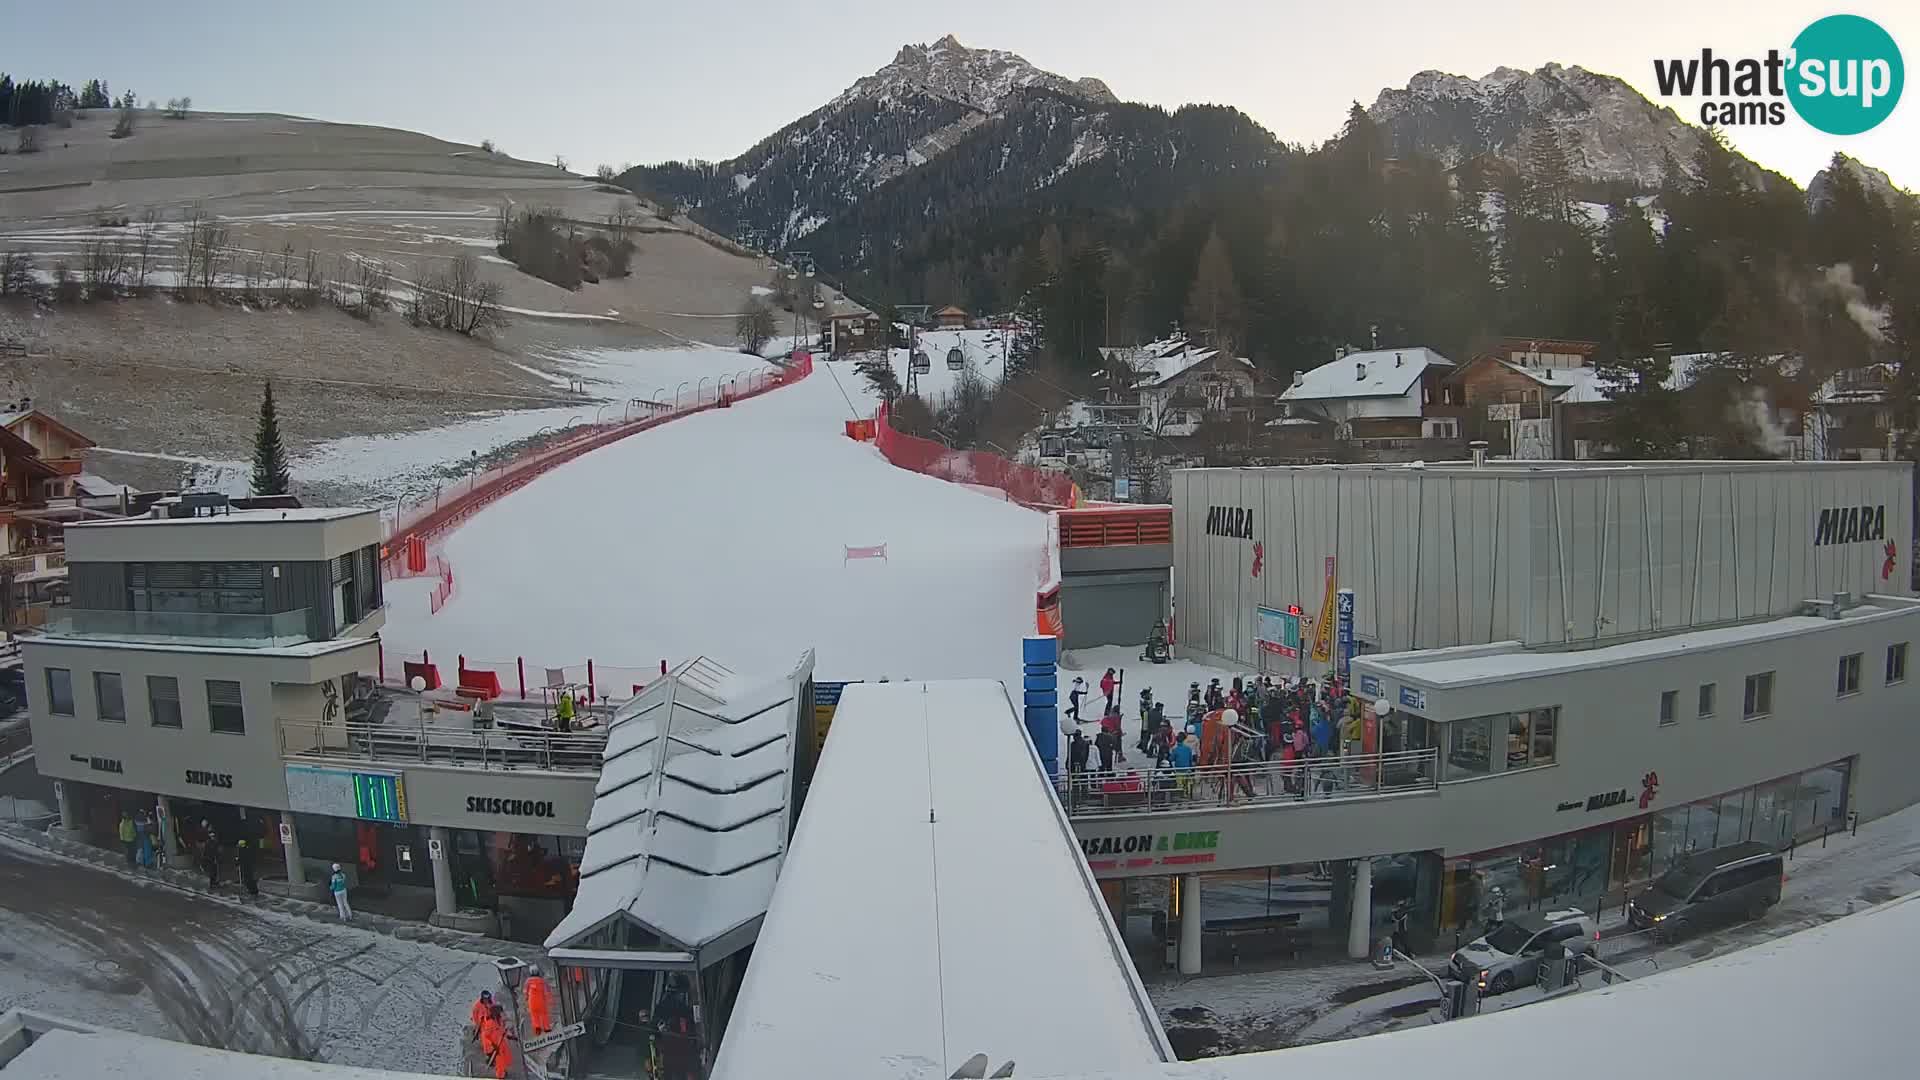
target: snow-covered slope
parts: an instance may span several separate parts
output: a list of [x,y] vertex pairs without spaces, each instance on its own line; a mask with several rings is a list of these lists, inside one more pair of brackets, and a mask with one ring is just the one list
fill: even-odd
[[1670,109],[1656,105],[1620,79],[1552,62],[1531,72],[1502,66],[1478,80],[1428,69],[1413,76],[1405,88],[1385,88],[1368,113],[1389,134],[1389,146],[1399,153],[1418,151],[1433,154],[1451,167],[1486,153],[1509,163],[1519,162],[1526,130],[1544,122],[1557,132],[1575,178],[1597,181],[1625,181],[1647,189],[1659,185],[1669,157],[1685,169],[1706,137],[1704,130],[1685,122]]
[[[1018,677],[1020,636],[1032,631],[1036,566],[1046,534],[1042,515],[888,464],[872,446],[845,438],[843,421],[874,406],[850,364],[821,364],[810,378],[759,398],[677,421],[584,456],[491,505],[450,535],[443,552],[455,575],[454,599],[436,615],[428,615],[428,579],[388,584],[387,654],[464,656],[507,664],[524,655],[529,674],[594,658],[600,669],[657,670],[658,663],[706,653],[742,672],[782,670],[806,647],[817,648],[820,679]],[[884,545],[887,559],[845,559],[845,548]]]
[[1096,78],[1071,79],[1039,69],[1020,56],[1003,50],[969,49],[950,34],[934,43],[907,45],[890,62],[823,105],[733,159],[717,163],[688,162],[638,168],[623,175],[621,182],[690,209],[704,224],[761,248],[781,249],[799,241],[873,189],[942,156],[976,128],[1036,93],[1055,94],[1094,109],[1116,103],[1113,94]]

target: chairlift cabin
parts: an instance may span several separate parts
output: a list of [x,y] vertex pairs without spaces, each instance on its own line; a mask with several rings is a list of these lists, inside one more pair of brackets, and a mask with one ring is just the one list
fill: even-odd
[[911,371],[916,374],[925,374],[930,372],[931,368],[930,360],[924,351],[917,350],[912,354],[911,363]]
[[959,346],[950,349],[946,355],[946,363],[949,371],[961,371],[965,366],[965,357]]

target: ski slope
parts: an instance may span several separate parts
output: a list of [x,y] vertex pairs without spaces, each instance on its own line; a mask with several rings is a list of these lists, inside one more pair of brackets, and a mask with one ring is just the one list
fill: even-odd
[[[601,686],[624,693],[629,670],[657,672],[659,663],[705,654],[742,673],[786,670],[803,649],[815,648],[820,679],[1019,678],[1019,638],[1033,630],[1035,575],[1045,536],[1043,515],[890,465],[872,446],[845,438],[844,421],[874,408],[851,364],[820,363],[808,379],[732,407],[687,417],[618,442],[567,464],[486,508],[449,535],[441,552],[456,576],[452,600],[430,616],[431,578],[388,582],[387,656],[432,652],[449,682],[459,653],[513,671],[515,658],[524,656],[529,686],[544,682],[543,668],[597,663]],[[845,549],[885,544],[888,558],[844,560]]]

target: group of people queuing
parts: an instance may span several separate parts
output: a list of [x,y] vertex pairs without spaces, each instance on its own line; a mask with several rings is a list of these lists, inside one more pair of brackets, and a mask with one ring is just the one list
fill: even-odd
[[[1280,790],[1304,795],[1304,770],[1290,766],[1359,751],[1363,706],[1338,677],[1292,680],[1267,676],[1233,677],[1227,686],[1216,676],[1204,688],[1196,681],[1190,684],[1184,712],[1177,725],[1147,687],[1138,697],[1138,734],[1130,747],[1145,760],[1155,790],[1193,794],[1196,767],[1246,765],[1249,771],[1232,777],[1235,788],[1252,798],[1256,766],[1276,763]],[[1089,741],[1079,727],[1081,697],[1085,694],[1084,679],[1075,678],[1063,729],[1068,736],[1067,759],[1069,781],[1077,790],[1119,776],[1127,762],[1122,717],[1109,670],[1100,683],[1106,700],[1096,737]],[[1097,752],[1097,769],[1090,759]]]
[[[248,895],[258,895],[257,856],[260,842],[243,837],[236,840],[230,859],[217,832],[209,820],[202,819],[190,835],[178,838],[182,853],[191,852],[196,865],[206,877],[209,890],[218,890],[229,861],[237,872],[239,882]],[[117,829],[118,838],[124,850],[127,866],[131,869],[155,869],[163,861],[165,853],[157,817],[142,809],[130,812],[123,809]]]

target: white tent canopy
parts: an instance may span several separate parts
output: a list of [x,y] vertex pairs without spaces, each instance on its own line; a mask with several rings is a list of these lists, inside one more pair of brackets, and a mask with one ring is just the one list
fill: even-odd
[[546,939],[548,950],[603,947],[602,929],[625,923],[629,928],[624,944],[662,956],[683,954],[692,966],[707,966],[751,942],[769,903],[791,829],[794,764],[804,688],[812,677],[811,650],[786,674],[755,685],[705,657],[689,661],[651,684],[617,712],[611,724],[590,819],[579,888],[571,911]]

